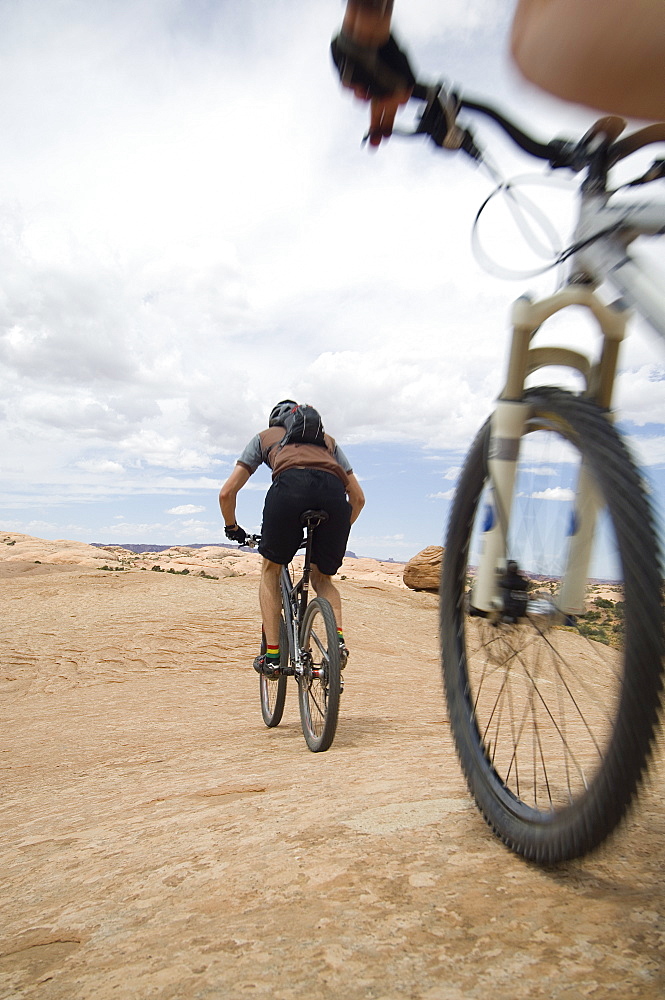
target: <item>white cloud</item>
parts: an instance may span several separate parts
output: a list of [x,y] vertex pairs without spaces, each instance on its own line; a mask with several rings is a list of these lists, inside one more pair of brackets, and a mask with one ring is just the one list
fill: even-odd
[[640,465],[644,467],[665,467],[665,434],[641,436],[632,435],[628,437],[628,443],[631,450],[636,457]]
[[557,487],[555,488],[550,488],[540,491],[534,491],[529,495],[531,499],[550,500],[560,502],[572,502],[575,498],[575,492],[569,488]]
[[1,519],[0,522],[0,530],[16,532],[26,534],[34,534],[36,535],[53,533],[56,529],[56,522],[37,520],[22,521]]
[[100,459],[95,459],[91,460],[84,460],[76,463],[77,467],[85,471],[103,474],[110,473],[121,473],[124,471],[123,466],[116,462]]
[[186,504],[168,509],[165,513],[176,515],[183,515],[194,514],[203,512],[206,508],[200,505]]
[[220,541],[223,532],[209,523],[191,519],[182,521],[155,521],[133,522],[129,521],[121,524],[108,524],[95,530],[97,536],[96,540],[112,538],[127,542],[140,539],[144,542],[153,542],[161,544],[207,541]]
[[[454,480],[461,455],[490,410],[504,378],[509,303],[524,289],[484,275],[470,254],[469,235],[476,209],[492,188],[487,176],[458,155],[395,139],[376,156],[360,148],[367,110],[341,92],[330,65],[327,42],[343,12],[303,0],[266,5],[120,0],[64,5],[56,0],[26,0],[5,7],[0,45],[0,133],[13,139],[0,145],[0,374],[4,389],[0,412],[1,503],[33,509],[42,504],[128,502],[153,493],[175,504],[217,489],[250,436],[261,427],[275,398],[306,397],[322,410],[328,431],[348,447],[396,442],[436,448]],[[502,0],[414,0],[399,5],[396,22],[423,74],[461,80],[470,93],[494,96],[543,134],[585,131],[590,116],[520,88],[504,61],[509,12]],[[653,455],[665,416],[653,345],[638,326],[623,350],[617,399],[635,428],[654,424]],[[491,126],[484,131],[498,160],[523,172],[525,164]],[[514,262],[517,241],[501,231],[502,264]],[[121,527],[126,539],[153,523],[130,515]],[[567,317],[557,327],[577,346],[580,324]],[[261,494],[268,485],[257,479],[247,490]],[[554,195],[545,189],[543,206],[554,205]],[[550,276],[534,287],[552,289]]]
[[354,536],[353,540],[354,544],[359,545],[375,546],[384,544],[389,545],[400,545],[404,543],[406,537],[401,533],[396,533],[398,534],[369,536],[370,535],[360,535]]
[[528,467],[524,467],[520,470],[523,476],[528,474],[546,477],[552,477],[558,475],[557,471],[554,467],[543,465],[537,465],[539,466]]
[[617,379],[616,400],[623,417],[639,427],[649,424],[665,424],[665,367],[652,363],[641,366],[638,370],[623,371]]

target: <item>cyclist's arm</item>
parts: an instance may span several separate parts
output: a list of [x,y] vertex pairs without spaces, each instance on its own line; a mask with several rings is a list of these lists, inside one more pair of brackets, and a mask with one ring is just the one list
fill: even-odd
[[251,472],[243,465],[237,464],[234,468],[231,474],[221,488],[219,495],[219,500],[221,512],[226,526],[232,526],[237,524],[236,517],[236,499],[238,493],[250,478]]
[[379,47],[387,41],[390,33],[393,0],[377,0],[377,2],[358,0],[348,0],[343,21],[342,29],[352,40],[364,45]]
[[351,517],[351,524],[353,524],[359,515],[365,504],[365,497],[362,489],[354,473],[349,473],[346,489],[349,502],[352,508]]
[[[391,35],[391,20],[393,0],[348,0],[343,21],[341,34],[354,43],[375,53],[390,41]],[[412,90],[409,81],[392,93],[379,96],[373,95],[371,86],[349,79],[342,73],[342,82],[360,99],[370,101],[370,117],[369,140],[371,146],[378,146],[382,140],[392,134],[395,116],[400,106],[409,100]]]
[[665,118],[665,3],[661,0],[519,0],[512,27],[511,49],[514,60],[525,77],[538,86],[564,99],[604,111],[626,116],[658,120]]

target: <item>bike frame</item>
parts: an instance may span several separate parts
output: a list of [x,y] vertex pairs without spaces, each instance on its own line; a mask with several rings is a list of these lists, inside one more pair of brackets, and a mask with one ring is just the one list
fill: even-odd
[[[573,256],[569,284],[560,292],[536,302],[522,296],[512,309],[512,334],[506,383],[492,417],[488,469],[493,491],[493,512],[483,536],[471,601],[474,608],[489,615],[500,614],[504,603],[499,582],[507,566],[506,512],[511,511],[520,441],[529,417],[529,406],[523,399],[526,377],[546,366],[556,365],[576,370],[585,380],[584,396],[593,399],[611,417],[610,410],[620,345],[625,335],[631,307],[636,309],[665,340],[665,298],[662,279],[655,279],[628,253],[628,245],[639,235],[665,235],[665,204],[609,202],[608,193],[583,190],[574,244],[580,247]],[[584,594],[598,503],[592,475],[583,464],[577,488],[575,527],[556,607],[563,616],[579,614],[584,611]],[[598,359],[592,363],[585,355],[563,348],[530,346],[535,335],[547,318],[573,305],[585,307],[596,320],[602,339]],[[604,305],[594,289],[605,279],[624,297],[611,305]]]
[[300,628],[308,602],[310,577],[311,555],[314,527],[308,524],[305,542],[304,541],[305,554],[302,574],[299,580],[294,584],[287,566],[282,566],[280,578],[283,608],[289,643],[290,661],[287,668],[282,668],[284,672],[299,675],[303,673],[303,662],[302,651],[300,647]]

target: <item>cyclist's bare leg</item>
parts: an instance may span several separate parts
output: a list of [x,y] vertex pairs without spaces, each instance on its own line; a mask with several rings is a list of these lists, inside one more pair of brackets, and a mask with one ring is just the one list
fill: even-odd
[[329,601],[332,607],[338,629],[342,630],[342,611],[341,598],[339,592],[332,581],[332,577],[321,573],[316,565],[312,563],[311,568],[311,581],[317,595]]
[[260,585],[259,584],[259,600],[266,642],[270,647],[279,645],[281,605],[280,576],[282,566],[263,557]]

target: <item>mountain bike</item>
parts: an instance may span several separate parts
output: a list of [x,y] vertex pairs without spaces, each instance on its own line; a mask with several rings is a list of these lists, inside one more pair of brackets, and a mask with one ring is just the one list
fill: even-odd
[[[269,729],[280,724],[283,715],[288,677],[293,676],[297,682],[300,719],[305,740],[311,752],[324,752],[331,746],[336,732],[341,694],[343,690],[342,671],[344,652],[340,647],[334,613],[328,600],[320,596],[308,601],[313,538],[316,527],[329,519],[325,510],[307,510],[301,516],[301,522],[306,531],[302,574],[295,584],[287,566],[282,567],[280,577],[282,612],[280,623],[280,668],[275,676],[259,675],[260,697],[263,720]],[[260,540],[260,536],[252,535],[245,544],[254,547]],[[261,654],[266,650],[265,635],[262,639]]]
[[[621,138],[627,123],[616,117],[601,118],[579,141],[539,141],[487,103],[467,99],[441,88],[418,84],[413,94],[426,105],[410,135],[427,135],[440,149],[459,149],[481,164],[489,161],[463,117],[474,113],[490,119],[522,150],[556,168],[580,175],[578,217],[571,243],[556,260],[567,265],[567,279],[558,292],[537,302],[524,295],[514,305],[506,380],[494,410],[472,443],[457,484],[447,527],[440,591],[440,621],[443,677],[452,734],[469,789],[487,823],[511,850],[545,865],[581,856],[597,847],[619,825],[635,797],[648,764],[658,726],[663,677],[662,561],[647,487],[613,421],[611,406],[619,349],[632,307],[665,338],[665,284],[649,275],[629,249],[637,236],[665,234],[665,207],[649,200],[635,203],[608,187],[611,167],[648,144],[665,141],[665,123],[647,127]],[[567,348],[533,343],[546,319],[575,305],[592,315],[599,332],[599,350],[592,358]],[[579,390],[534,384],[533,375],[553,366],[575,372]],[[629,185],[647,184],[665,176],[665,160],[657,160]],[[598,290],[607,281],[621,297],[607,305]],[[512,188],[502,184],[509,199],[517,200]]]

